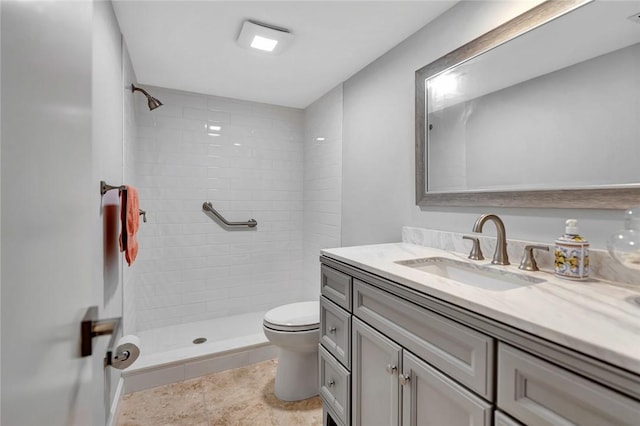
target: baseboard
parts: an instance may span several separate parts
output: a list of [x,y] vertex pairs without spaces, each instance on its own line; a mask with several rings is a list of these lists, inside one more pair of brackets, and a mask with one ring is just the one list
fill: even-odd
[[120,377],[110,409],[109,416],[105,426],[116,426],[117,424],[121,406],[122,399],[124,395],[124,378]]

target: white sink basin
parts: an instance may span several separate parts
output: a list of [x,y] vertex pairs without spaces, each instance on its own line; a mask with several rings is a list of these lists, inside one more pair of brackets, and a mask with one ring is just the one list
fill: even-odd
[[395,263],[424,272],[459,282],[459,283],[489,290],[498,291],[510,290],[541,283],[547,281],[543,279],[522,274],[515,273],[487,266],[441,257],[429,257],[395,262]]

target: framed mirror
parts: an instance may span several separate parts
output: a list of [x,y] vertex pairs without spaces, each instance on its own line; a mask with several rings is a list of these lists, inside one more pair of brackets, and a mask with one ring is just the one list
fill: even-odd
[[622,209],[640,203],[640,3],[636,1],[599,1],[569,0],[545,2],[422,68],[416,72],[416,204],[423,206],[479,206]]

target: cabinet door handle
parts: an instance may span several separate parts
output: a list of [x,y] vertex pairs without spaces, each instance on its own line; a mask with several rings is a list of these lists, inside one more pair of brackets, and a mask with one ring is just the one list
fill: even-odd
[[388,364],[386,367],[386,371],[390,374],[394,374],[397,372],[397,368],[398,369],[396,365]]
[[400,376],[399,374],[399,380],[400,384],[404,386],[409,384],[411,379],[409,375],[405,375],[401,374]]
[[336,333],[337,329],[336,327],[332,327],[329,329],[329,333],[334,334]]
[[332,379],[326,384],[330,387],[333,387],[335,385],[335,381]]

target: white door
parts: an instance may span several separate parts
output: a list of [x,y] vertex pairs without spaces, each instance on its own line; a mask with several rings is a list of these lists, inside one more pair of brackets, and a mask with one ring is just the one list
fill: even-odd
[[1,185],[1,270],[2,426],[104,425],[102,351],[96,351],[94,357],[80,358],[80,322],[88,306],[98,305],[99,283],[95,283],[96,269],[101,267],[101,241],[96,241],[95,228],[100,219],[100,195],[92,174],[91,118],[92,2],[33,2],[3,1],[1,9]]

